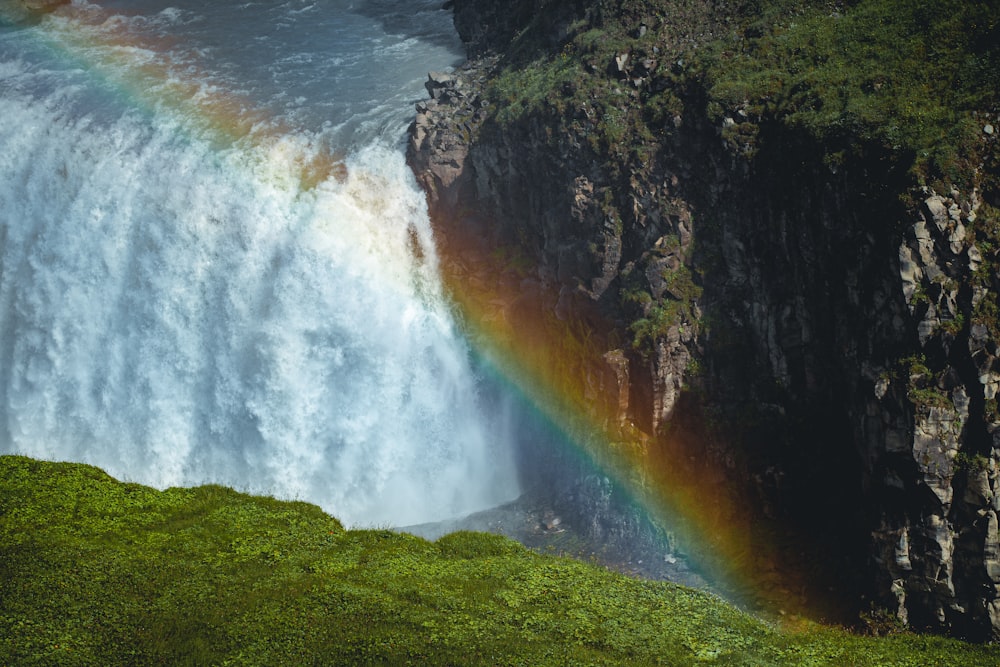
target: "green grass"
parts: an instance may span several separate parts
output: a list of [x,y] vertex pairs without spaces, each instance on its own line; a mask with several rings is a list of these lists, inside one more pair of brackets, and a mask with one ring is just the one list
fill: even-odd
[[619,664],[832,665],[1000,665],[998,651],[940,638],[902,635],[879,639],[855,636],[836,629],[811,626],[797,632],[782,631],[705,594],[671,584],[634,580],[582,562],[538,555],[505,538],[480,533],[456,533],[433,542],[384,530],[347,530],[313,505],[250,496],[217,486],[161,491],[116,481],[94,467],[0,456],[0,665],[215,664],[254,665],[315,664],[598,665]]
[[[826,148],[825,160],[835,168],[848,159],[851,151],[876,148],[912,170],[918,179],[963,183],[975,166],[974,151],[982,125],[972,112],[995,112],[1000,104],[1000,8],[994,3],[959,0],[856,0],[736,0],[714,14],[727,13],[726,27],[715,27],[713,38],[679,47],[677,35],[704,33],[704,1],[606,0],[573,25],[560,51],[547,53],[536,47],[546,33],[541,28],[525,30],[512,44],[490,91],[501,124],[513,124],[531,114],[565,126],[552,134],[556,141],[567,132],[586,135],[595,151],[614,160],[628,159],[629,152],[670,134],[673,116],[698,110],[684,105],[694,90],[706,102],[708,119],[719,126],[734,151],[753,157],[764,125],[774,124],[804,131]],[[628,52],[632,64],[649,58],[654,65],[645,85],[636,90],[613,74],[614,57]],[[645,36],[635,32],[641,19],[650,26]]]
[[1000,87],[1000,19],[996,4],[953,0],[863,0],[851,3],[787,2],[746,3],[761,6],[750,17],[738,40],[716,41],[706,67],[710,116],[717,120],[741,107],[751,120],[772,120],[804,130],[833,149],[857,144],[875,144],[901,158],[910,160],[919,176],[939,176],[960,182],[973,164],[963,162],[981,128],[969,112],[994,107]]

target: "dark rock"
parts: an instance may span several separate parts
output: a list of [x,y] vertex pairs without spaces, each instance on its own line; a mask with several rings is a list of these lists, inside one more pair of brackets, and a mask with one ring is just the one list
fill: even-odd
[[430,72],[425,86],[432,99],[438,100],[445,92],[456,88],[457,81],[456,77],[448,73],[436,72]]
[[[702,443],[700,457],[731,474],[728,484],[745,485],[759,498],[761,515],[780,517],[837,562],[832,577],[846,596],[865,593],[912,626],[982,638],[1000,635],[1000,418],[995,407],[1000,385],[996,324],[976,316],[978,304],[997,302],[996,258],[977,247],[971,234],[981,204],[979,191],[914,191],[905,174],[882,170],[879,155],[863,153],[830,172],[814,139],[781,126],[760,129],[752,157],[718,138],[754,127],[754,111],[737,104],[712,124],[698,105],[697,95],[668,123],[651,160],[630,170],[585,140],[593,110],[573,110],[580,134],[550,140],[564,119],[538,112],[501,127],[480,100],[493,60],[485,58],[445,79],[429,79],[430,100],[418,107],[407,155],[445,237],[475,229],[487,245],[516,245],[531,262],[518,307],[532,316],[590,329],[603,348],[578,370],[595,405],[607,405],[612,426],[644,447],[665,447],[667,426]],[[493,3],[457,0],[456,25],[474,55],[502,49],[538,7],[524,0]],[[588,519],[593,536],[621,535],[636,527],[616,527],[607,517],[614,490],[600,478],[566,479],[560,485],[574,500],[557,511],[567,520]],[[615,78],[637,80],[632,95],[672,84],[655,74],[658,59],[680,76],[687,68],[680,52],[665,47],[654,60],[623,52],[603,67]],[[634,352],[635,323],[657,309],[674,318],[649,331]],[[713,414],[715,438],[677,406],[690,405],[693,386],[702,410]],[[562,18],[576,12],[576,2],[552,2],[543,8]]]

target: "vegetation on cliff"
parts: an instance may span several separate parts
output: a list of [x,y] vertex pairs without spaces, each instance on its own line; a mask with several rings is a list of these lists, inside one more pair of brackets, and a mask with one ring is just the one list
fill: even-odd
[[683,94],[693,86],[703,88],[709,118],[723,126],[723,137],[736,149],[750,155],[761,123],[776,122],[805,130],[831,147],[830,161],[844,158],[838,151],[873,142],[927,175],[964,178],[982,124],[975,121],[974,112],[995,110],[1000,102],[1000,12],[995,4],[950,0],[934,3],[887,0],[745,0],[724,4],[692,0],[668,3],[651,0],[602,1],[587,15],[565,25],[565,40],[553,50],[550,16],[560,16],[565,3],[549,2],[532,23],[515,37],[493,92],[501,122],[511,122],[526,111],[548,107],[566,117],[567,130],[583,130],[609,154],[625,157],[661,136],[684,109]]
[[966,183],[975,166],[976,144],[983,127],[974,112],[995,109],[1000,91],[1000,22],[996,5],[956,0],[935,2],[869,0],[855,3],[772,2],[732,40],[720,41],[706,64],[711,117],[720,122],[731,112],[738,121],[726,128],[724,137],[736,141],[747,122],[774,120],[803,129],[831,148],[826,160],[833,168],[845,158],[843,151],[868,144],[876,145],[913,169],[918,178],[946,178],[956,183]]
[[[525,366],[576,412],[598,415],[614,453],[629,455],[628,483],[653,496],[690,488],[696,510],[712,507],[719,524],[745,526],[783,554],[762,554],[745,535],[731,540],[740,561],[785,588],[791,570],[806,568],[803,599],[844,592],[844,620],[873,604],[915,627],[985,639],[1000,637],[1000,570],[997,565],[1000,422],[996,352],[1000,263],[1000,10],[996,3],[868,0],[561,0],[456,1],[456,22],[474,54],[492,51],[497,56],[476,62],[452,99],[443,95],[424,120],[425,136],[447,137],[451,106],[462,106],[454,171],[434,182],[463,223],[447,226],[446,237],[472,230],[511,256],[527,257],[523,271],[482,270],[521,290],[517,305],[506,312],[514,348]],[[531,321],[541,322],[530,340],[520,334]],[[774,519],[775,536],[759,528]]]
[[[790,132],[808,136],[833,175],[848,162],[875,162],[887,182],[890,174],[906,173],[902,186],[928,185],[940,192],[977,187],[988,192],[998,190],[996,138],[1000,136],[987,114],[1000,111],[1000,8],[993,3],[868,0],[746,0],[723,4],[695,0],[667,3],[650,0],[603,0],[584,14],[567,13],[566,3],[548,2],[529,25],[514,37],[488,91],[503,127],[542,118],[553,146],[568,143],[586,151],[611,177],[634,183],[650,175],[678,128],[685,122],[710,122],[733,154],[752,162],[762,140],[787,141]],[[689,287],[656,300],[623,280],[621,301],[632,314],[633,345],[646,352],[675,322],[698,319],[691,307],[701,295],[698,277],[686,264],[667,277]],[[997,243],[995,202],[987,202],[976,230],[991,257]],[[564,40],[553,42],[551,23],[562,17]],[[607,213],[614,220],[623,204],[608,195]],[[994,307],[988,299],[980,308]]]
[[[563,2],[546,2],[525,29],[514,35],[488,92],[500,125],[509,127],[543,118],[552,146],[569,145],[587,152],[611,177],[633,182],[649,175],[679,127],[686,122],[710,122],[733,154],[751,160],[768,133],[779,142],[791,132],[811,137],[832,173],[857,159],[879,162],[883,172],[909,172],[912,183],[932,184],[945,193],[952,185],[971,186],[984,155],[982,112],[996,111],[1000,102],[1000,12],[994,4],[950,0],[943,2],[872,0],[849,2],[805,0],[747,0],[725,3],[690,0],[666,3],[653,0],[603,0],[582,13]],[[633,294],[623,296],[626,301],[649,304],[634,314],[635,347],[648,350],[655,335],[689,312],[700,292],[693,291],[657,304]],[[623,203],[608,201],[608,215],[613,219]],[[682,267],[680,280],[691,282],[691,273]]]
[[247,496],[219,486],[160,491],[116,481],[94,467],[0,456],[0,663],[7,664],[530,664],[912,665],[917,664],[1000,664],[997,650],[936,638],[899,635],[885,638],[857,637],[840,631],[809,626],[784,631],[742,613],[706,594],[670,584],[635,580],[584,563],[534,554],[505,538],[477,533],[456,533],[433,542],[384,530],[347,530],[313,505]]

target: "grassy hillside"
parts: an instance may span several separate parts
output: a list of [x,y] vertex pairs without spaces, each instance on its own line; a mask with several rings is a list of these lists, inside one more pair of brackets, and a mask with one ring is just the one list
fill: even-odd
[[886,638],[857,637],[835,629],[813,627],[779,629],[746,615],[710,596],[671,584],[630,579],[584,563],[537,555],[502,537],[460,532],[433,542],[384,530],[347,530],[313,505],[248,496],[217,486],[161,491],[116,481],[94,467],[0,456],[0,664],[400,664],[529,665],[641,664],[808,665],[1000,665],[1000,651],[933,637],[898,635]]
[[745,3],[751,11],[735,39],[717,41],[706,65],[710,101],[709,114],[718,122],[728,116],[737,122],[726,127],[726,135],[745,151],[754,151],[753,135],[752,123],[775,121],[805,130],[829,147],[826,159],[834,167],[857,144],[875,145],[913,169],[918,178],[942,178],[961,183],[975,166],[974,154],[985,121],[977,118],[976,112],[995,111],[1000,98],[1000,15],[997,3],[946,0],[930,3],[917,0],[862,0],[855,2],[808,2],[800,0],[771,0]]
[[651,162],[663,138],[673,134],[675,121],[705,114],[734,153],[752,160],[769,129],[784,128],[810,136],[824,149],[822,157],[834,171],[856,156],[872,154],[920,182],[968,185],[983,153],[983,127],[992,122],[1000,105],[1000,13],[996,2],[897,0],[741,0],[715,5],[705,0],[599,0],[585,17],[568,24],[561,45],[553,45],[551,26],[565,4],[550,1],[511,44],[490,92],[500,123],[511,125],[531,115],[546,117],[554,145],[568,135],[618,164],[607,168],[635,174]]

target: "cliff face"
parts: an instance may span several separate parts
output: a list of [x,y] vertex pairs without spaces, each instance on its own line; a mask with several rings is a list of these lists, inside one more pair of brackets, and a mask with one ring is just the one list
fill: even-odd
[[[652,450],[677,440],[697,443],[698,455],[728,475],[718,485],[737,488],[748,520],[777,521],[808,546],[802,558],[826,555],[822,565],[860,609],[870,602],[910,625],[982,639],[1000,635],[1000,543],[998,537],[1000,432],[997,295],[995,163],[988,156],[963,187],[921,186],[880,144],[863,141],[842,160],[824,159],[834,151],[809,134],[759,117],[744,105],[712,110],[697,78],[683,76],[685,54],[712,39],[729,17],[710,3],[686,3],[657,24],[666,37],[645,52],[624,51],[594,73],[611,81],[612,106],[592,101],[565,108],[544,105],[508,120],[494,86],[505,64],[492,54],[496,49],[523,50],[511,26],[550,25],[542,44],[559,43],[574,20],[608,21],[608,2],[588,11],[577,3],[545,2],[532,14],[519,4],[456,1],[456,24],[477,58],[453,75],[432,75],[412,131],[409,158],[446,243],[476,249],[482,258],[498,247],[528,259],[517,271],[491,265],[496,281],[514,284],[518,303],[498,305],[515,324],[546,318],[590,331],[588,358],[574,365],[593,407],[619,436]],[[629,109],[649,91],[674,87],[677,102],[657,122],[657,133],[622,145],[593,136],[623,136],[608,129],[616,108]],[[974,152],[995,155],[994,118],[985,118]],[[630,18],[639,36],[651,29],[640,15]],[[469,253],[452,252],[453,266]]]
[[707,340],[704,354],[712,369],[713,399],[756,401],[766,431],[762,438],[749,434],[742,444],[759,461],[774,461],[777,477],[769,481],[783,509],[804,531],[828,531],[868,552],[854,563],[871,574],[860,586],[905,623],[983,638],[996,629],[996,493],[995,412],[985,404],[991,396],[994,341],[976,307],[976,299],[997,299],[991,285],[976,284],[979,253],[968,227],[980,203],[976,193],[916,191],[920,198],[909,207],[898,202],[907,185],[879,168],[873,155],[835,174],[810,159],[808,144],[797,146],[794,138],[781,138],[755,157],[753,173],[741,178],[718,166],[709,202],[713,226],[698,238],[710,244],[713,270],[706,273],[705,310],[724,313],[724,326],[737,342]]

